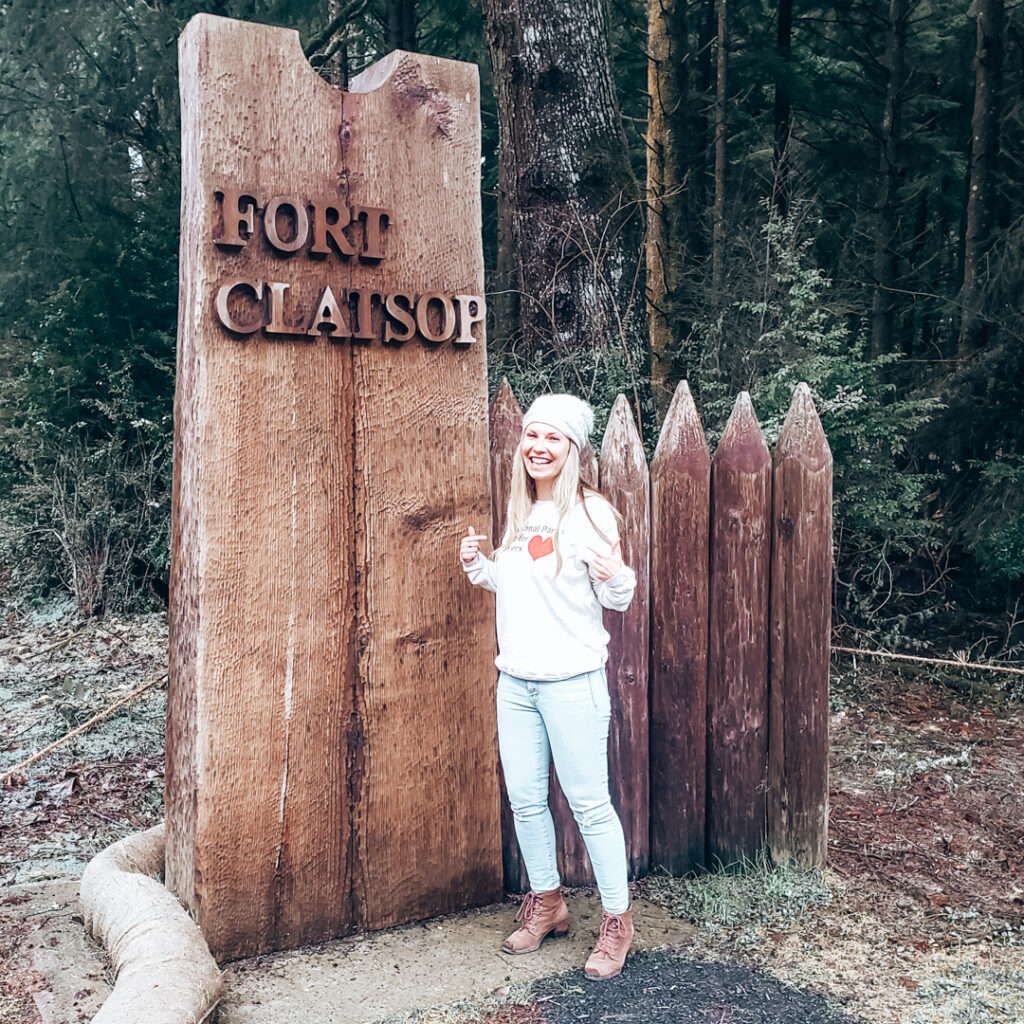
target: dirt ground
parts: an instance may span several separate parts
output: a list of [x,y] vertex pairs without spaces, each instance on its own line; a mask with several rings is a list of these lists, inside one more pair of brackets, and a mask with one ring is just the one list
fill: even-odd
[[[1007,1024],[1024,1020],[1024,709],[1018,696],[959,692],[926,678],[836,660],[832,682],[829,868],[824,872],[781,871],[761,862],[742,875],[712,875],[682,880],[653,875],[636,883],[636,890],[696,927],[688,948],[638,956],[619,983],[584,986],[572,972],[488,1002],[417,1011],[416,1021],[486,1020],[494,1024],[588,1020],[686,1020],[663,1001],[681,998],[701,1022],[773,1021],[767,1014],[781,984],[805,992],[814,1005],[780,1012],[779,1020],[840,1020],[838,1013],[873,1024]],[[149,826],[162,818],[165,619],[159,615],[79,623],[56,610],[31,620],[10,618],[0,625],[0,773],[151,678],[158,684],[103,722],[0,787],[0,907],[14,884],[78,876],[93,853],[126,834]],[[32,925],[0,914],[0,1024],[36,1024],[41,1019],[31,993],[43,984],[24,953]]]

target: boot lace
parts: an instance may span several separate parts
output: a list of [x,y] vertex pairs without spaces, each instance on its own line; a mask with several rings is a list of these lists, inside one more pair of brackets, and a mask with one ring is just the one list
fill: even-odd
[[602,953],[613,958],[617,952],[616,945],[621,939],[624,931],[621,917],[614,915],[609,915],[604,918],[600,929],[599,938],[593,953]]
[[539,908],[540,901],[536,894],[531,890],[526,895],[516,915],[516,921],[523,921],[522,928],[529,930]]

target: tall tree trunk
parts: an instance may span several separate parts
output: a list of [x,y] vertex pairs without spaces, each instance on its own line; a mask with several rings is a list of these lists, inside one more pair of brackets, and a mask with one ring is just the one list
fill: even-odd
[[[330,82],[337,88],[346,89],[349,77],[347,43],[348,29],[347,24],[341,24],[335,31],[340,38],[332,37],[329,42],[329,50]],[[330,24],[334,25],[342,11],[339,7],[339,0],[328,0],[328,17]],[[346,3],[343,7],[347,8],[351,5]]]
[[964,243],[964,257],[961,322],[958,348],[960,357],[969,355],[985,344],[987,331],[981,295],[984,275],[984,265],[992,240],[993,212],[995,200],[994,173],[999,151],[1000,91],[1002,72],[1005,17],[1003,0],[976,0],[976,49],[974,59],[975,83],[970,172]]
[[777,65],[774,88],[774,121],[773,186],[772,203],[779,217],[787,216],[789,204],[789,178],[790,160],[789,151],[791,132],[791,103],[789,89],[790,62],[791,58],[793,0],[778,0],[777,13]]
[[896,245],[896,201],[902,169],[900,165],[900,133],[902,129],[903,88],[908,0],[889,0],[889,22],[886,32],[886,103],[882,118],[882,150],[879,160],[879,192],[876,204],[876,225],[874,229],[874,259],[872,265],[874,292],[871,302],[871,352],[875,355],[892,350],[893,311],[896,306],[893,289],[896,283],[897,256]]
[[[643,214],[640,190],[633,174],[610,75],[604,7],[601,0],[484,0],[484,12],[499,112],[499,196],[507,206],[508,238],[520,308],[518,336],[528,352],[567,355],[558,384],[591,394],[594,358],[580,358],[579,351],[620,353],[633,380],[638,382],[647,369],[646,313],[642,278]],[[641,403],[638,383],[633,394],[639,412]],[[559,368],[548,364],[557,378]]]
[[414,51],[416,47],[416,31],[417,27],[416,10],[416,0],[386,0],[386,49],[390,51],[396,49]]
[[[650,371],[652,390],[657,414],[661,419],[668,407],[674,386],[670,373],[674,351],[689,334],[685,284],[688,265],[692,258],[690,240],[696,228],[694,222],[692,144],[691,60],[686,23],[686,0],[650,0],[648,8],[648,32],[647,215],[646,264],[650,349]],[[695,369],[682,354],[682,376],[691,377]]]
[[702,246],[700,255],[706,258],[709,252],[710,233],[707,214],[711,205],[708,197],[713,195],[714,167],[713,125],[715,86],[715,73],[713,56],[717,35],[717,0],[700,0],[698,19],[697,75],[693,130],[696,140],[696,151],[701,155],[702,167],[696,183],[695,200],[695,209],[701,211],[705,227],[699,238]]
[[712,240],[712,287],[713,299],[716,304],[721,300],[724,278],[726,141],[725,137],[726,123],[728,22],[727,0],[718,0],[717,17],[717,71],[716,98],[714,111],[715,139],[715,181]]
[[902,108],[908,0],[890,0],[885,59],[886,72],[885,103],[882,122],[873,270],[874,283],[872,313],[872,351],[874,355],[889,352],[892,347],[892,332],[895,303],[894,292],[898,262],[896,242],[898,186],[902,171],[900,159]]

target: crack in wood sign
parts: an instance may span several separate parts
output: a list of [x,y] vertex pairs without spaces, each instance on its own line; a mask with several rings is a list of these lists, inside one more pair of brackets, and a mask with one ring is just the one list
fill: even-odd
[[166,883],[196,918],[218,959],[284,948],[454,911],[501,898],[501,850],[494,713],[493,614],[485,594],[465,585],[454,542],[469,522],[486,530],[490,515],[481,225],[478,72],[471,64],[397,51],[371,67],[340,92],[311,71],[295,32],[202,14],[190,21],[179,42],[183,164],[170,620],[171,628],[166,781]]

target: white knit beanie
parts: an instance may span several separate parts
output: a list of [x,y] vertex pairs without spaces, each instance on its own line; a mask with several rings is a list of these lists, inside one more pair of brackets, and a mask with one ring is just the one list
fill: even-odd
[[594,414],[587,402],[568,394],[546,394],[538,397],[531,405],[524,415],[522,428],[524,432],[531,423],[538,422],[551,426],[563,433],[582,450],[589,442],[589,438],[594,425]]

